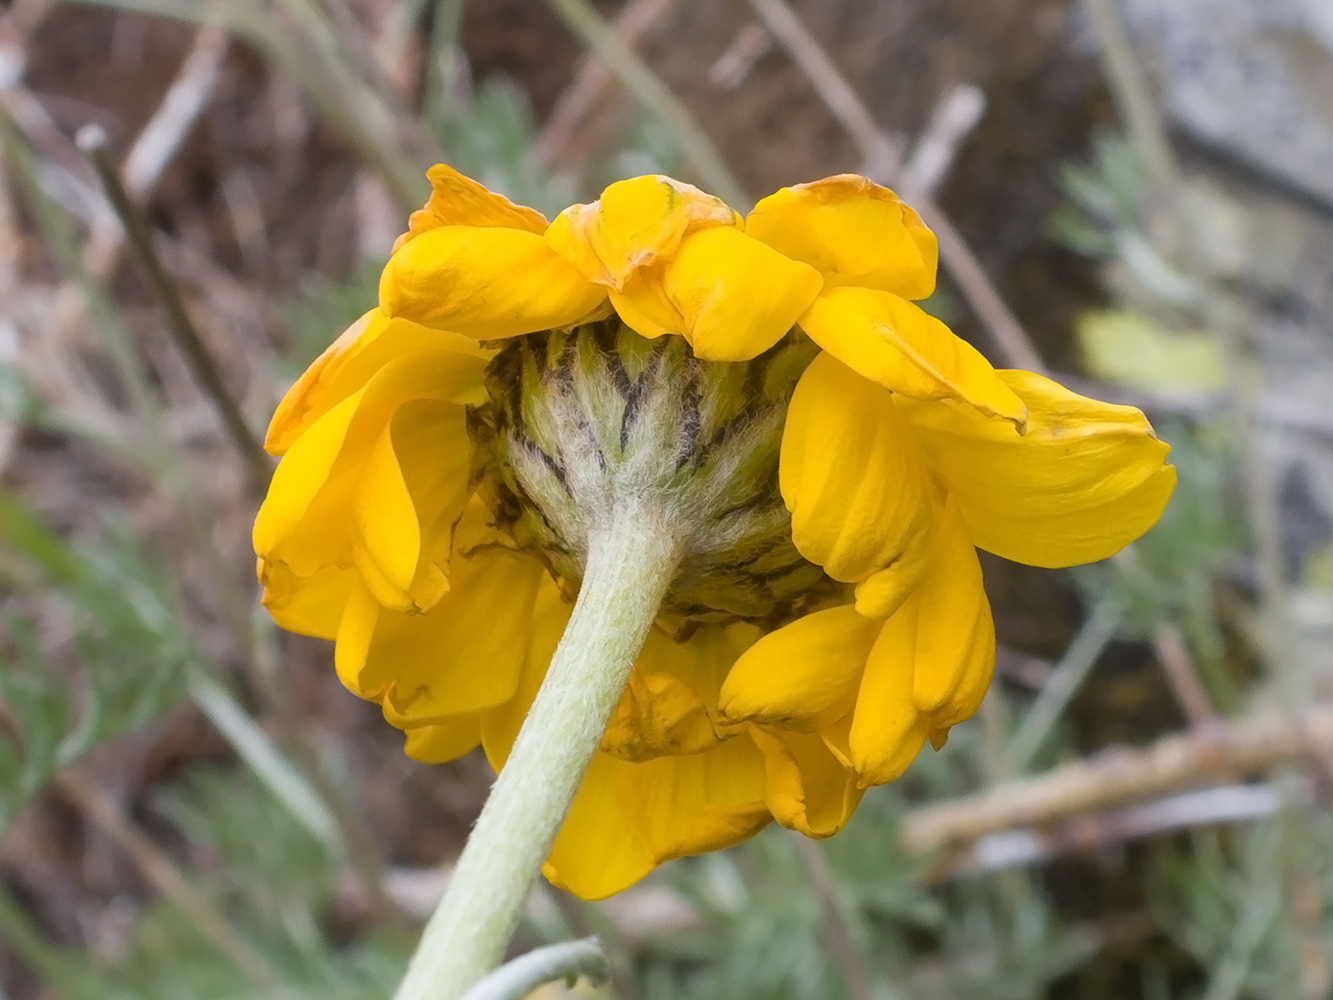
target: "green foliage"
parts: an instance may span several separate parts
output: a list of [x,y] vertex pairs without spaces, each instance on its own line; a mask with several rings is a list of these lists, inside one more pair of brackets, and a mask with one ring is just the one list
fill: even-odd
[[1057,239],[1075,251],[1094,257],[1111,257],[1117,252],[1117,233],[1140,231],[1145,213],[1144,199],[1148,181],[1147,172],[1135,147],[1128,139],[1113,133],[1105,133],[1095,138],[1090,159],[1083,163],[1065,163],[1058,168],[1057,179],[1069,202],[1056,210],[1051,221],[1052,230]]
[[0,698],[17,726],[14,732],[0,734],[0,833],[22,805],[59,769],[102,741],[137,730],[177,702],[183,693],[186,666],[196,658],[193,643],[181,626],[161,574],[134,537],[115,529],[96,544],[74,547],[60,540],[15,500],[0,493],[0,581],[8,578],[41,592],[48,602],[62,606],[70,617],[78,680],[71,685],[44,651],[37,630],[21,617],[20,596],[0,601],[0,613],[6,621],[10,642],[0,645]]

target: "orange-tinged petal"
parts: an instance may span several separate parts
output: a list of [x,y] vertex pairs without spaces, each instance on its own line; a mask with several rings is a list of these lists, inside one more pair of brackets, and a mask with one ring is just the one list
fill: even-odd
[[895,564],[909,580],[918,572],[932,535],[934,520],[932,485],[909,428],[897,410],[891,392],[861,377],[828,354],[820,354],[801,377],[790,403],[780,453],[780,490],[792,517],[792,538],[799,552],[838,581],[856,582]]
[[478,717],[470,716],[445,724],[423,726],[407,730],[404,751],[408,756],[427,764],[446,763],[457,759],[472,751],[480,744],[480,726]]
[[839,832],[850,818],[863,794],[854,772],[846,768],[829,749],[822,737],[816,734],[799,734],[754,726],[749,729],[752,738],[763,754],[766,766],[766,802],[775,819],[782,825],[810,837],[825,838]]
[[850,605],[814,612],[764,636],[739,657],[722,685],[718,708],[719,720],[728,723],[762,723],[807,733],[846,714],[852,708],[864,664],[879,631],[879,623],[859,616]]
[[424,231],[393,254],[380,281],[380,307],[386,315],[480,339],[497,339],[573,325],[594,314],[605,299],[605,290],[591,283],[552,250],[540,235],[514,229],[447,226]]
[[892,191],[857,175],[846,174],[785,188],[761,200],[745,221],[746,232],[791,258],[808,263],[825,275],[830,284],[846,284],[892,292],[908,299],[926,298],[934,291],[938,253],[937,240],[917,215]]
[[850,287],[826,288],[798,323],[819,346],[865,378],[904,396],[924,400],[953,399],[970,405],[985,416],[1000,416],[1021,427],[1026,416],[1022,402],[979,352],[951,332],[948,327],[902,297],[886,292]]
[[1021,371],[1001,371],[1000,376],[1024,402],[1029,414],[1028,429],[1022,437],[1004,423],[985,420],[961,407],[903,401],[902,411],[919,440],[927,461],[955,495],[974,544],[1011,560],[1038,566],[1059,567],[1105,559],[1148,530],[1157,521],[1175,487],[1175,469],[1165,463],[1170,446],[1156,438],[1145,416],[1135,408],[1105,403],[1077,395],[1043,376]]
[[928,737],[941,740],[950,726],[970,716],[980,704],[990,680],[995,654],[995,636],[989,604],[983,588],[981,570],[954,501],[950,503],[931,554],[930,567],[899,611],[885,623],[867,661],[848,737],[850,757],[864,784],[877,784],[894,779],[911,763]]
[[274,413],[265,441],[266,450],[275,455],[283,455],[304,430],[334,406],[362,388],[384,366],[397,358],[426,351],[446,351],[462,355],[460,363],[466,371],[476,373],[477,380],[470,393],[460,395],[459,402],[478,405],[487,399],[480,366],[470,359],[486,359],[492,353],[479,346],[475,340],[447,332],[429,329],[401,319],[391,319],[376,308],[365,314],[346,331],[307,368],[285,395]]
[[544,236],[551,247],[589,280],[620,292],[632,274],[674,255],[687,233],[718,226],[740,226],[740,217],[719,199],[686,184],[658,174],[617,181],[606,188],[598,202],[569,207],[554,220]]
[[507,228],[540,234],[546,229],[547,221],[541,213],[525,206],[517,205],[445,164],[437,164],[426,172],[432,187],[432,193],[424,208],[412,213],[409,219],[409,231],[398,239],[394,246],[395,251],[410,240],[431,229],[459,225],[483,228]]

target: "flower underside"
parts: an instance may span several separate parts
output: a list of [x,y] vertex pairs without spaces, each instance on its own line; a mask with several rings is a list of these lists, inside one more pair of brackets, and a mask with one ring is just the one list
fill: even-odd
[[936,239],[894,192],[848,174],[779,190],[744,217],[692,186],[658,175],[615,182],[596,203],[572,206],[552,222],[439,165],[427,207],[413,216],[382,276],[379,304],[329,347],[283,398],[265,445],[281,459],[253,531],[265,604],[282,627],[335,641],[334,667],[348,689],[379,704],[415,759],[444,763],[481,746],[497,770],[508,758],[570,617],[592,543],[627,512],[670,549],[674,570],[662,604],[548,858],[547,877],[587,899],[616,893],[667,859],[734,845],[772,820],[813,837],[834,835],[848,820],[866,787],[892,780],[978,708],[991,678],[996,637],[976,550],[1036,566],[1059,567],[1105,559],[1150,528],[1168,501],[1176,476],[1142,412],[1079,396],[1040,374],[1000,370],[916,304],[935,287]]
[[567,331],[552,331],[517,339],[505,346],[490,364],[486,381],[492,404],[476,411],[484,435],[492,438],[502,482],[496,492],[496,519],[522,544],[538,551],[558,577],[576,584],[583,574],[589,533],[606,524],[627,501],[657,513],[660,531],[675,535],[681,560],[659,617],[675,632],[698,625],[750,621],[772,629],[831,596],[834,588],[821,569],[802,557],[792,542],[790,515],[777,488],[779,447],[791,392],[818,349],[797,331],[748,362],[700,362],[681,338],[644,339],[614,317]]

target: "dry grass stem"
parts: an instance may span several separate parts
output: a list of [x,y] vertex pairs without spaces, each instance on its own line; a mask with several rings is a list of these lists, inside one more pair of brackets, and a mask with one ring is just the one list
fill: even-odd
[[716,148],[688,109],[662,81],[604,21],[587,0],[547,0],[569,27],[647,109],[671,128],[680,143],[687,158],[706,187],[738,211],[747,211],[752,202]]
[[783,0],[751,0],[752,7],[810,80],[814,88],[857,145],[864,161],[859,171],[876,181],[895,185],[937,236],[943,264],[988,330],[1006,365],[1043,373],[1046,369],[1028,335],[997,291],[965,240],[927,191],[908,187],[913,178],[903,172],[904,158],[897,144],[882,129],[821,46]]
[[[561,94],[537,137],[532,154],[536,163],[544,167],[564,162],[572,153],[575,139],[584,120],[603,99],[615,78],[608,62],[593,53],[584,58],[574,79]],[[630,0],[619,13],[610,28],[614,35],[627,50],[631,50],[640,39],[678,5],[679,0]]]
[[797,850],[811,887],[819,903],[822,915],[826,944],[841,973],[850,1000],[869,1000],[873,996],[868,975],[860,949],[854,940],[844,915],[833,873],[819,843],[797,833],[795,838]]
[[258,985],[267,988],[279,987],[284,981],[263,956],[236,933],[205,895],[192,886],[172,861],[128,819],[106,792],[75,769],[67,769],[56,778],[57,786],[98,828],[102,830],[124,851],[150,884],[194,922],[199,931]]

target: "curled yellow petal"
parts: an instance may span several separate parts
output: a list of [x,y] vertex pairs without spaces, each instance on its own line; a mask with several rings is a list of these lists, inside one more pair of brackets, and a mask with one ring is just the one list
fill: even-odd
[[514,229],[447,226],[425,231],[394,252],[381,277],[380,306],[385,315],[479,339],[498,339],[576,324],[594,314],[605,299],[605,290],[591,283],[552,250],[539,234]]
[[927,738],[941,739],[950,726],[970,716],[979,705],[989,683],[995,655],[994,628],[977,558],[954,504],[950,505],[942,522],[927,571],[900,609],[885,622],[871,651],[857,696],[848,739],[850,759],[865,786],[895,779],[915,758]]
[[689,340],[696,356],[707,361],[745,361],[765,351],[786,334],[819,293],[824,281],[812,267],[789,259],[733,228],[713,228],[694,234],[683,241],[675,257],[665,264],[660,282],[663,294],[681,316],[683,326],[677,331]]
[[258,577],[263,590],[261,602],[281,628],[304,635],[331,640],[335,638],[354,582],[354,572],[333,567],[321,570],[310,576],[297,576],[284,564],[261,558],[258,559]]
[[371,449],[362,467],[351,511],[355,528],[352,547],[355,564],[380,604],[403,611],[425,607],[426,599],[413,592],[418,579],[425,532],[448,532],[463,512],[471,490],[470,477],[472,447],[463,406],[431,400],[411,400],[397,410]]
[[764,755],[766,770],[766,801],[777,823],[810,837],[825,838],[838,833],[851,817],[863,794],[855,773],[841,763],[818,734],[800,734],[753,726],[749,730],[751,737]]
[[429,329],[401,319],[391,319],[377,308],[365,314],[347,330],[306,369],[281,400],[270,423],[264,445],[269,454],[282,455],[305,429],[334,406],[362,388],[386,364],[405,355],[445,351],[461,355],[461,365],[478,376],[472,391],[460,395],[458,402],[480,405],[486,398],[481,366],[466,359],[485,359],[492,353],[480,347],[475,340],[447,332]]
[[472,751],[480,744],[480,729],[478,717],[470,716],[445,724],[424,726],[406,730],[404,752],[413,759],[429,764],[446,763],[457,759]]
[[828,354],[819,355],[799,381],[790,404],[780,452],[780,490],[792,517],[792,538],[799,552],[838,581],[856,582],[895,564],[908,581],[918,572],[934,528],[932,486],[914,440],[890,392],[855,373]]
[[830,285],[847,284],[891,292],[911,300],[928,297],[934,289],[938,254],[936,238],[913,211],[892,191],[857,175],[846,174],[781,189],[760,201],[745,221],[746,232],[791,258],[811,265],[823,273]]
[[663,756],[694,754],[716,745],[721,740],[714,725],[719,689],[734,660],[758,636],[758,629],[745,623],[724,627],[712,626],[699,629],[684,641],[675,641],[657,629],[651,632],[638,658],[626,689],[611,716],[600,746],[603,751],[624,760],[636,762]]
[[633,274],[673,255],[687,234],[714,226],[740,226],[740,217],[720,200],[689,185],[660,175],[648,175],[616,182],[607,187],[597,203],[569,207],[557,217],[544,235],[550,246],[589,280],[620,292]]
[[944,324],[905,299],[891,293],[851,287],[826,288],[798,322],[819,346],[865,378],[904,396],[924,400],[952,399],[968,404],[985,416],[999,416],[1021,427],[1026,417],[1022,402],[978,351],[952,333]]
[[850,605],[813,612],[763,636],[737,659],[721,688],[718,706],[719,719],[726,723],[760,723],[795,731],[809,732],[846,714],[853,706],[865,661],[878,633],[880,623],[861,617]]
[[962,407],[902,401],[901,408],[931,466],[956,497],[973,542],[979,547],[1018,562],[1047,567],[1067,566],[1107,558],[1149,529],[1161,515],[1175,485],[1175,470],[1165,462],[1170,447],[1156,437],[1141,411],[1083,397],[1040,375],[1021,371],[1000,371],[1000,376],[1023,401],[1029,414],[1027,432],[1021,436],[1009,425],[984,419]]
[[508,228],[541,234],[548,223],[542,214],[533,209],[515,204],[445,164],[437,164],[426,172],[432,187],[432,192],[424,208],[412,213],[409,219],[409,231],[398,239],[394,246],[395,251],[411,239],[431,229],[447,226],[459,226]]

